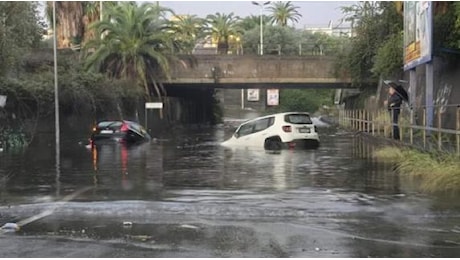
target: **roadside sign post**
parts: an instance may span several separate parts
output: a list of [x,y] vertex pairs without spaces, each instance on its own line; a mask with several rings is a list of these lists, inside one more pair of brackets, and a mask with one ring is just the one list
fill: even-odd
[[161,102],[146,102],[145,105],[145,110],[144,115],[145,113],[145,118],[144,122],[146,129],[149,129],[148,124],[148,118],[147,114],[149,109],[163,109],[163,103]]

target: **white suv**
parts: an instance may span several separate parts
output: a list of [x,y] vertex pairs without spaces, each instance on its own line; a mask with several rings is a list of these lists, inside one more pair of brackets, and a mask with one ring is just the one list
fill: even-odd
[[269,115],[250,120],[240,125],[230,139],[220,144],[229,147],[260,147],[269,150],[278,150],[284,148],[317,148],[320,142],[316,127],[313,123],[308,113],[302,112],[288,112]]

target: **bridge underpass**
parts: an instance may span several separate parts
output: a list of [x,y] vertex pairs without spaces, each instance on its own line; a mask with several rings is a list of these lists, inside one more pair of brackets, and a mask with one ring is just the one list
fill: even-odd
[[[313,88],[336,89],[352,89],[350,79],[345,77],[335,77],[333,72],[335,57],[321,56],[283,56],[269,55],[263,56],[241,55],[196,55],[188,62],[179,63],[171,68],[171,79],[163,82],[169,96],[180,99],[182,104],[182,108],[175,108],[174,114],[192,113],[200,117],[206,117],[208,113],[204,111],[193,112],[194,109],[212,110],[212,98],[214,94],[219,101],[219,105],[224,109],[224,116],[236,117],[241,116],[245,117],[248,113],[253,115],[255,110],[266,110],[266,89],[304,89]],[[248,89],[258,89],[259,95],[257,100],[248,100]]]
[[276,56],[272,55],[260,56],[250,56],[246,55],[242,56],[222,55],[198,55],[193,57],[192,62],[186,63],[179,63],[172,68],[171,75],[171,80],[163,82],[166,87],[189,87],[229,89],[268,88],[351,88],[351,79],[344,77],[338,77],[334,76],[334,67],[335,57],[321,56]]

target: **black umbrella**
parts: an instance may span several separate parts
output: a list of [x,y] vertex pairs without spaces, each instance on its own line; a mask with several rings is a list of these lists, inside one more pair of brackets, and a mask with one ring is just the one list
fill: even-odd
[[398,85],[395,83],[394,82],[385,80],[384,83],[389,86],[394,88],[396,92],[402,99],[408,103],[409,103],[409,97],[407,91],[400,85]]

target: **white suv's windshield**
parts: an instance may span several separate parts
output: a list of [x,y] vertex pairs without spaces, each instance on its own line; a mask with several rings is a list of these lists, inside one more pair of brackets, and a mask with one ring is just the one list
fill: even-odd
[[312,122],[309,115],[305,114],[289,114],[284,117],[285,122],[295,124],[312,124]]

